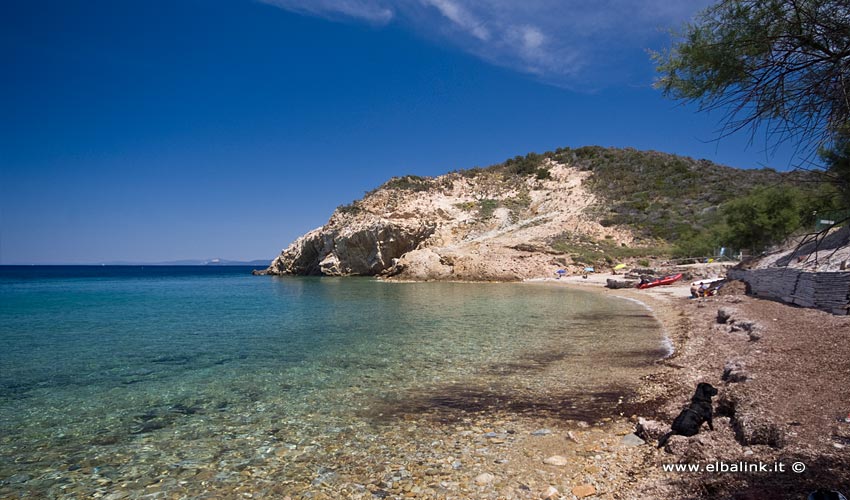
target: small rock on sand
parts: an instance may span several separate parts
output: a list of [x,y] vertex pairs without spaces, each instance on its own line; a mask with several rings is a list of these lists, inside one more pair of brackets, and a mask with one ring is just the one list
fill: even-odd
[[596,494],[596,489],[593,485],[589,484],[585,484],[572,488],[572,494],[578,498],[582,498],[590,496]]
[[563,466],[567,465],[569,462],[567,458],[559,455],[555,455],[547,458],[543,460],[543,463],[548,465]]
[[560,495],[558,489],[550,485],[541,495],[541,499],[547,500],[550,499],[557,499]]
[[742,362],[734,361],[729,361],[725,364],[722,379],[723,380],[732,383],[743,382],[747,380],[749,376]]
[[633,433],[631,433],[624,436],[621,440],[621,445],[629,447],[640,446],[646,443],[645,441]]
[[478,475],[474,478],[475,483],[481,485],[485,485],[493,482],[495,478],[493,474],[485,472]]
[[669,425],[657,421],[640,417],[637,424],[635,434],[639,437],[646,441],[653,440],[657,440],[671,429]]

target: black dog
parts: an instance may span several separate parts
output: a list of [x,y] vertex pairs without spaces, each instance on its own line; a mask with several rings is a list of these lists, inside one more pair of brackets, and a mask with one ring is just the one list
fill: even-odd
[[658,448],[663,447],[671,436],[675,434],[686,436],[691,436],[696,435],[704,422],[708,423],[709,429],[713,431],[713,411],[711,398],[719,393],[711,384],[705,383],[699,383],[689,406],[683,410],[674,420],[671,427],[671,431],[660,438]]

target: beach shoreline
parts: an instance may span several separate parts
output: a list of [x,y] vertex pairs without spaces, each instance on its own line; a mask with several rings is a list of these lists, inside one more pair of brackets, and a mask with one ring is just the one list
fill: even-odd
[[[850,380],[850,318],[746,296],[742,283],[731,283],[719,296],[691,299],[688,284],[643,289],[605,289],[606,280],[617,276],[593,273],[586,278],[575,276],[540,281],[639,301],[651,310],[675,350],[669,357],[657,360],[634,398],[622,406],[622,419],[630,423],[643,438],[658,438],[658,431],[666,431],[699,382],[709,382],[721,391],[714,401],[715,412],[714,433],[705,427],[694,437],[674,436],[663,450],[656,449],[653,441],[640,446],[627,457],[632,466],[621,469],[623,476],[609,476],[600,498],[622,499],[678,498],[803,498],[818,488],[834,489],[846,495],[850,489],[850,404],[850,388],[836,381]],[[784,470],[763,474],[686,474],[663,471],[664,465],[722,463],[781,464]],[[793,464],[804,464],[805,473],[790,472]]]

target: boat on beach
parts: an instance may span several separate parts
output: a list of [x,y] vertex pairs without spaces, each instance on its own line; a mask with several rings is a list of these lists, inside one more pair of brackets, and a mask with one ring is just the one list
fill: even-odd
[[679,280],[683,277],[682,272],[674,275],[670,275],[647,282],[638,284],[637,287],[639,289],[645,289],[654,287],[658,286],[667,285],[671,284]]

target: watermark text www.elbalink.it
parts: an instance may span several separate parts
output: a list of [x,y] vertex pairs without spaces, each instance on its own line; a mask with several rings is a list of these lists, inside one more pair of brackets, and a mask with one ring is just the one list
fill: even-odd
[[794,462],[790,464],[782,462],[769,462],[755,461],[751,462],[743,461],[730,462],[722,461],[716,461],[705,463],[676,463],[662,464],[662,468],[665,472],[684,473],[786,473],[790,472],[795,473],[803,473],[806,469],[806,465],[802,462]]

